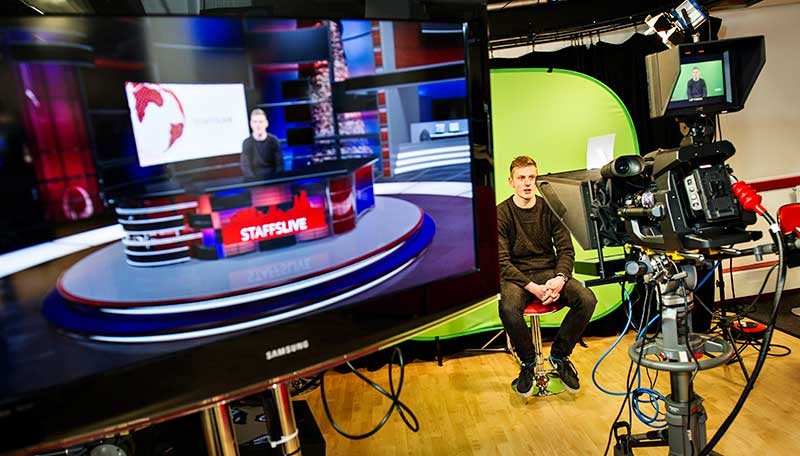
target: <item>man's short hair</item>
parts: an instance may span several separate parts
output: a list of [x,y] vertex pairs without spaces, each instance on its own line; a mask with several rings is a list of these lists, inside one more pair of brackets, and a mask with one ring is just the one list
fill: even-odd
[[259,108],[256,108],[251,111],[250,116],[251,118],[256,115],[261,115],[265,117],[266,118],[267,117],[265,112],[263,109]]
[[692,68],[692,71],[696,70],[700,71],[700,70],[699,68],[695,66],[695,67]]
[[511,163],[509,168],[510,176],[514,177],[513,176],[513,171],[517,168],[521,168],[529,166],[533,166],[538,167],[534,159],[528,156],[522,156],[518,156],[513,159]]

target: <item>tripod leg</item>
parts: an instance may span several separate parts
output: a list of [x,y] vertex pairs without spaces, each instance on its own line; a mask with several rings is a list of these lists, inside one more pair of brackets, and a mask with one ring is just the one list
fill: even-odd
[[739,364],[746,381],[749,381],[749,376],[748,371],[744,363],[730,329],[730,325],[726,325],[723,329],[724,338],[733,346],[735,359],[737,360]]

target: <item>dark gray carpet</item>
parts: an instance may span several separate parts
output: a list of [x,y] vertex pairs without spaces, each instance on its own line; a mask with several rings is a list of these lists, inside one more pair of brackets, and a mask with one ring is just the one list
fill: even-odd
[[[800,307],[800,290],[793,290],[790,292],[784,292],[781,299],[780,307],[776,323],[776,328],[794,336],[800,338],[800,317],[793,314],[791,310],[796,307]],[[772,295],[762,298],[757,302],[754,310],[748,313],[748,317],[752,319],[763,323],[767,323],[772,312],[773,306],[773,298]]]

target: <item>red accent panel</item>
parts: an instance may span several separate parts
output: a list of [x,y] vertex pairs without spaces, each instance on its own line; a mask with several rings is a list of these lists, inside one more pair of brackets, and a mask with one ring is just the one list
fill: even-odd
[[388,131],[384,130],[381,130],[380,135],[380,137],[381,141],[386,142],[388,141]]
[[382,52],[375,52],[374,54],[375,66],[378,67],[383,67]]
[[299,66],[298,64],[257,64],[252,67],[257,74],[259,73],[280,72],[297,71]]
[[355,210],[353,189],[353,185],[350,176],[342,178],[330,180],[330,195],[333,218],[333,231],[337,234],[352,230],[355,226]]
[[[734,266],[731,271],[737,272],[756,269],[767,268],[772,266],[779,262],[776,260],[772,260],[774,261],[769,261],[750,264],[743,265],[739,266]],[[723,269],[723,273],[730,273],[731,269]]]
[[382,153],[382,158],[387,160],[390,159],[390,155],[389,151],[385,150]]
[[95,66],[105,68],[110,68],[128,70],[141,70],[145,68],[145,63],[122,61],[105,59],[99,58],[95,58],[94,62]]
[[378,102],[379,106],[385,106],[386,102],[386,95],[384,91],[379,91],[378,94]]
[[788,177],[757,182],[753,182],[750,184],[755,190],[760,192],[786,188],[790,188],[796,186],[800,186],[800,176]]
[[442,35],[435,40],[426,39],[421,33],[421,24],[413,22],[394,22],[395,65],[397,69],[450,62],[462,61],[464,57],[463,39],[460,34],[454,34],[451,39]]
[[373,42],[375,46],[380,46],[381,42],[380,34],[380,30],[376,29],[372,30],[372,34]]
[[387,115],[388,114],[384,111],[381,111],[379,114],[379,123],[382,125],[386,125],[388,120]]
[[301,191],[294,199],[293,207],[287,211],[280,210],[275,206],[270,206],[266,214],[253,207],[237,211],[230,219],[229,223],[223,225],[221,230],[222,234],[223,244],[227,245],[273,239],[287,236],[311,229],[327,227],[324,209],[312,207],[305,191]]
[[195,211],[199,214],[210,214],[211,212],[210,196],[206,194],[198,197],[197,200],[198,205]]

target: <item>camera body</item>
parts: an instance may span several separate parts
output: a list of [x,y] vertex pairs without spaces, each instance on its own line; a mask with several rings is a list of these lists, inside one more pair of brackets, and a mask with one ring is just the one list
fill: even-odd
[[[761,232],[748,231],[744,228],[756,221],[755,213],[742,210],[732,191],[729,171],[724,162],[736,152],[731,142],[721,141],[708,144],[690,145],[675,149],[658,150],[644,156],[643,173],[636,177],[611,177],[611,185],[622,191],[621,199],[616,201],[617,214],[623,218],[625,230],[633,244],[656,250],[673,251],[717,248],[760,238]],[[645,191],[635,191],[630,187],[647,185]]]
[[599,170],[573,171],[539,176],[539,187],[544,199],[584,249],[631,244],[658,251],[681,251],[711,249],[759,239],[762,233],[756,231],[747,231],[746,227],[756,222],[755,214],[742,208],[731,190],[731,176],[725,161],[736,153],[733,145],[725,140],[707,144],[695,144],[673,149],[661,149],[643,156],[623,156],[617,158]]

